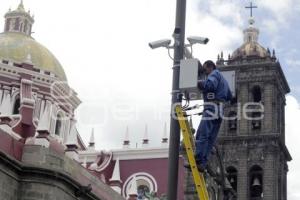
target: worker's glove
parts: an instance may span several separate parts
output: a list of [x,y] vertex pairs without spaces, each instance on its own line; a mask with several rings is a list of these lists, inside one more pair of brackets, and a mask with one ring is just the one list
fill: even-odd
[[206,81],[202,80],[198,80],[198,88],[201,90],[205,89],[204,88],[204,82]]

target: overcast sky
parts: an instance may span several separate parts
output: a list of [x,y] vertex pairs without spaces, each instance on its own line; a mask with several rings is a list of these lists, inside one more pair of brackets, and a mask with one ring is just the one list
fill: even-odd
[[[52,51],[64,67],[70,86],[77,91],[82,103],[77,110],[78,128],[85,142],[87,142],[92,128],[95,128],[95,135],[98,149],[120,148],[124,137],[126,126],[129,126],[130,139],[132,146],[140,145],[147,123],[151,146],[159,146],[165,122],[169,123],[169,111],[172,68],[172,63],[165,49],[151,50],[148,46],[148,42],[164,38],[171,38],[175,22],[175,0],[111,0],[107,1],[91,0],[24,0],[25,9],[30,9],[35,16],[34,32],[33,37]],[[260,29],[260,35],[259,42],[265,47],[275,49],[292,91],[287,97],[286,118],[286,129],[287,145],[294,159],[289,165],[288,186],[289,200],[300,200],[300,171],[300,160],[298,144],[299,136],[298,126],[300,115],[299,103],[300,99],[300,60],[299,51],[300,41],[296,39],[300,33],[299,23],[300,13],[300,0],[257,0],[253,2],[260,8],[253,11],[256,21],[255,26]],[[187,0],[186,36],[193,35],[210,37],[210,42],[205,46],[198,46],[194,48],[194,56],[198,58],[203,62],[208,59],[216,60],[217,54],[223,51],[226,57],[242,44],[242,30],[247,27],[249,11],[243,8],[250,3],[246,0]],[[16,9],[19,0],[0,0],[0,12],[3,16],[9,8]],[[119,110],[128,110],[125,114],[120,115]],[[0,19],[0,27],[4,26],[4,21]]]

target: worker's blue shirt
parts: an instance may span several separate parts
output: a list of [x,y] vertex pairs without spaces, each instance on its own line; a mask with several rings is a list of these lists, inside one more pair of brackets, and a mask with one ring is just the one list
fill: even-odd
[[[209,74],[206,80],[202,82],[203,98],[205,103],[206,102],[216,102],[214,101],[220,102],[218,101],[225,102],[229,101],[232,99],[232,95],[227,81],[226,80],[217,68]],[[212,106],[207,106],[203,107],[208,109]]]

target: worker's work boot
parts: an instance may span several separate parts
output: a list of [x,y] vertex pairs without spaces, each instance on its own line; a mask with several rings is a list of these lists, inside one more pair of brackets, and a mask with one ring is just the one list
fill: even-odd
[[[196,160],[196,164],[199,172],[203,173],[205,171],[205,167],[201,164],[199,160]],[[185,162],[184,167],[191,171],[191,167],[189,163],[186,163]]]

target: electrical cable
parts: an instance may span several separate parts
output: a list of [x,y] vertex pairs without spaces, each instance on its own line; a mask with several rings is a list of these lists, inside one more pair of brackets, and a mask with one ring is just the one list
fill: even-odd
[[168,55],[171,59],[172,60],[174,61],[174,59],[171,55],[170,52],[170,48],[166,48],[168,49]]

